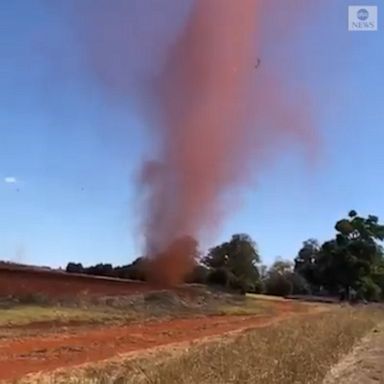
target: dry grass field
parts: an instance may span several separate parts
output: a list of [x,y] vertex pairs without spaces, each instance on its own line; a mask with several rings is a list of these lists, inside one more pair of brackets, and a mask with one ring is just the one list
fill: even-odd
[[28,302],[23,298],[22,302],[13,299],[2,301],[0,315],[0,380],[14,380],[22,378],[27,374],[39,372],[50,372],[60,368],[69,368],[82,364],[93,362],[97,363],[124,353],[136,353],[176,343],[187,343],[206,338],[210,338],[250,328],[264,326],[296,314],[305,314],[313,309],[310,306],[283,300],[271,301],[207,290],[203,287],[191,287],[186,291],[160,291],[134,295],[92,298],[88,302],[84,300],[55,304],[50,300],[34,297]]
[[348,354],[328,372],[323,384],[379,384],[384,383],[384,322],[375,327],[354,347],[352,351]]
[[378,310],[367,308],[354,308],[337,306],[325,311],[320,311],[302,316],[291,316],[285,319],[236,334],[227,334],[211,339],[189,343],[183,342],[179,344],[153,350],[149,353],[121,355],[111,360],[60,371],[50,374],[34,375],[20,383],[87,383],[104,384],[108,383],[123,384],[248,384],[266,383],[271,384],[309,384],[322,383],[327,373],[353,346],[357,341],[371,329],[384,320],[384,314]]
[[[331,370],[369,330],[384,321],[384,309],[371,306],[351,307],[337,304],[309,303],[260,295],[239,296],[196,285],[160,291],[142,284],[135,285],[115,280],[60,276],[59,281],[53,288],[50,282],[57,274],[14,271],[15,285],[8,289],[0,303],[0,381],[15,383],[176,384],[262,384],[308,384],[321,383]],[[344,377],[359,377],[356,372],[349,375],[343,370],[335,370]],[[383,361],[382,350],[374,361]],[[370,344],[363,350],[369,355]],[[31,279],[21,279],[29,274]],[[358,384],[366,384],[361,379]],[[365,363],[359,362],[362,369]]]

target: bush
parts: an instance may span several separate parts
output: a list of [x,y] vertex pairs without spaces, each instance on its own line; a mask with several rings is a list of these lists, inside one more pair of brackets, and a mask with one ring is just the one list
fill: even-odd
[[28,293],[30,294],[25,294],[17,296],[14,298],[19,304],[30,305],[42,305],[40,306],[52,304],[52,302],[50,298],[42,293]]
[[288,278],[286,274],[282,274],[274,272],[268,275],[264,283],[265,285],[265,293],[271,295],[280,296],[284,296],[292,294],[293,288],[292,281]]
[[205,267],[201,265],[197,265],[194,269],[186,278],[186,283],[190,283],[203,284],[207,283],[209,272],[208,268]]
[[365,278],[361,283],[358,292],[358,296],[369,301],[380,301],[382,293],[382,291],[380,287],[374,282],[369,278]]
[[86,269],[86,273],[90,275],[102,276],[107,277],[113,277],[115,276],[114,269],[111,264],[105,264],[101,263],[94,266],[92,266]]
[[66,272],[69,273],[78,273],[80,274],[85,272],[85,271],[81,263],[79,263],[69,262],[66,268]]
[[242,294],[246,294],[246,292],[250,290],[250,287],[248,283],[241,279],[230,273],[229,278],[229,286],[232,290],[237,291],[238,291]]
[[252,287],[249,283],[240,278],[236,276],[225,268],[217,268],[210,271],[208,275],[207,280],[208,284],[219,285],[244,294],[249,291],[251,291]]
[[311,294],[311,290],[310,286],[304,277],[300,275],[297,273],[291,273],[289,277],[290,280],[292,284],[292,292],[293,294],[302,295]]
[[210,271],[207,278],[208,283],[211,284],[225,286],[229,286],[230,274],[230,273],[227,269],[223,268],[218,268]]
[[130,279],[130,270],[128,265],[126,266],[120,266],[115,268],[114,271],[115,276],[122,279]]
[[140,280],[144,281],[146,280],[145,271],[145,260],[142,258],[137,258],[132,264],[121,266],[113,267],[113,265],[109,263],[105,264],[101,263],[91,266],[84,268],[81,263],[76,263],[72,262],[68,263],[66,268],[66,272],[71,273],[81,273],[95,276],[116,277],[124,279]]
[[249,287],[247,292],[258,294],[262,293],[263,289],[263,284],[261,280],[257,280]]
[[146,280],[146,276],[145,269],[143,266],[139,265],[129,265],[126,272],[127,272],[127,278],[133,280],[147,281]]

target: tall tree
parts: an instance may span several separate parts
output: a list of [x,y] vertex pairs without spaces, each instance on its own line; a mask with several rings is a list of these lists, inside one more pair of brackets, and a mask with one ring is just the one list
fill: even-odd
[[276,273],[282,275],[293,272],[294,266],[293,262],[290,260],[285,260],[280,257],[278,257],[272,265],[269,270],[269,273]]
[[294,269],[295,272],[303,277],[311,286],[313,291],[317,291],[321,283],[319,277],[319,273],[318,269],[317,262],[319,256],[320,248],[319,242],[315,239],[311,238],[303,242],[303,245],[294,261],[295,262]]
[[285,260],[278,258],[271,266],[268,270],[267,274],[263,282],[264,284],[265,291],[267,294],[283,296],[292,294],[304,294],[309,293],[309,289],[308,284],[304,278],[294,271],[294,266],[293,262],[289,260]]
[[334,239],[324,242],[319,249],[315,243],[305,243],[296,260],[295,269],[312,284],[320,284],[332,292],[336,292],[342,288],[348,297],[351,288],[363,294],[370,296],[379,294],[381,290],[379,283],[382,277],[380,265],[383,265],[383,252],[380,244],[384,237],[384,226],[380,224],[377,216],[370,215],[366,218],[359,216],[355,210],[349,212],[348,217],[340,220],[335,225],[336,235]]
[[203,263],[209,267],[214,269],[223,268],[227,270],[243,282],[249,285],[253,285],[258,282],[260,277],[257,265],[260,261],[260,257],[257,248],[256,244],[248,234],[234,234],[229,242],[225,242],[217,246],[210,249],[206,257],[203,258]]

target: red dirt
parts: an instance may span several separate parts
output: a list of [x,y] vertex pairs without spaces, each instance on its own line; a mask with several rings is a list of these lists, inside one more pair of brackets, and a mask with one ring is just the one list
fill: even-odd
[[[289,302],[273,302],[276,315],[250,316],[212,316],[184,319],[178,319],[121,326],[105,326],[96,328],[91,326],[77,327],[68,326],[64,328],[55,323],[45,324],[46,332],[41,336],[29,335],[21,336],[15,328],[12,332],[17,336],[13,339],[9,338],[0,341],[0,380],[12,380],[20,378],[26,374],[40,371],[49,372],[58,368],[69,367],[89,362],[96,362],[113,357],[121,353],[134,352],[177,342],[186,342],[230,332],[268,325],[277,320],[283,319],[298,311],[298,308],[308,308]],[[39,293],[52,299],[71,298],[78,296],[92,296],[127,295],[151,291],[160,287],[140,282],[106,278],[99,278],[54,271],[9,267],[0,265],[0,296],[19,296]],[[187,287],[181,287],[177,290],[189,295],[194,295],[194,290]]]
[[155,287],[142,282],[109,278],[95,277],[83,275],[69,274],[64,272],[54,271],[36,270],[28,268],[8,268],[0,265],[0,296],[18,296],[34,294],[40,294],[50,298],[62,298],[79,296],[122,295],[132,294],[154,290]]
[[187,342],[224,333],[269,325],[273,322],[283,319],[297,311],[297,306],[289,302],[276,303],[277,315],[249,316],[214,316],[185,319],[177,319],[153,323],[148,322],[140,324],[92,329],[49,335],[28,337],[21,339],[0,341],[0,380],[11,380],[18,379],[26,374],[41,371],[48,372],[58,368],[69,367],[89,362],[96,362],[116,356],[117,354],[143,350],[158,346],[179,342]]

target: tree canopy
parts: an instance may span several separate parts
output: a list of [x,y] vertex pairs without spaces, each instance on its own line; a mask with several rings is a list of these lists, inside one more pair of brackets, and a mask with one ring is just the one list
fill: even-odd
[[384,226],[380,224],[377,216],[370,215],[366,218],[358,215],[356,211],[352,210],[347,217],[336,222],[335,227],[336,233],[334,238],[324,242],[320,247],[316,241],[310,240],[304,243],[295,260],[295,270],[300,274],[317,290],[323,288],[333,293],[343,290],[349,296],[351,288],[361,296],[370,299],[376,299],[384,293],[383,274],[384,257],[381,243],[384,238]]
[[260,261],[260,256],[256,244],[249,235],[243,233],[241,234],[234,234],[230,240],[210,249],[207,254],[202,260],[203,264],[212,269],[221,269],[226,270],[242,282],[248,286],[251,287],[258,283],[260,277],[257,265]]
[[268,270],[263,280],[264,292],[271,295],[285,296],[292,294],[307,294],[310,290],[307,281],[300,275],[294,271],[294,263],[289,260],[285,260],[278,258],[271,266]]

